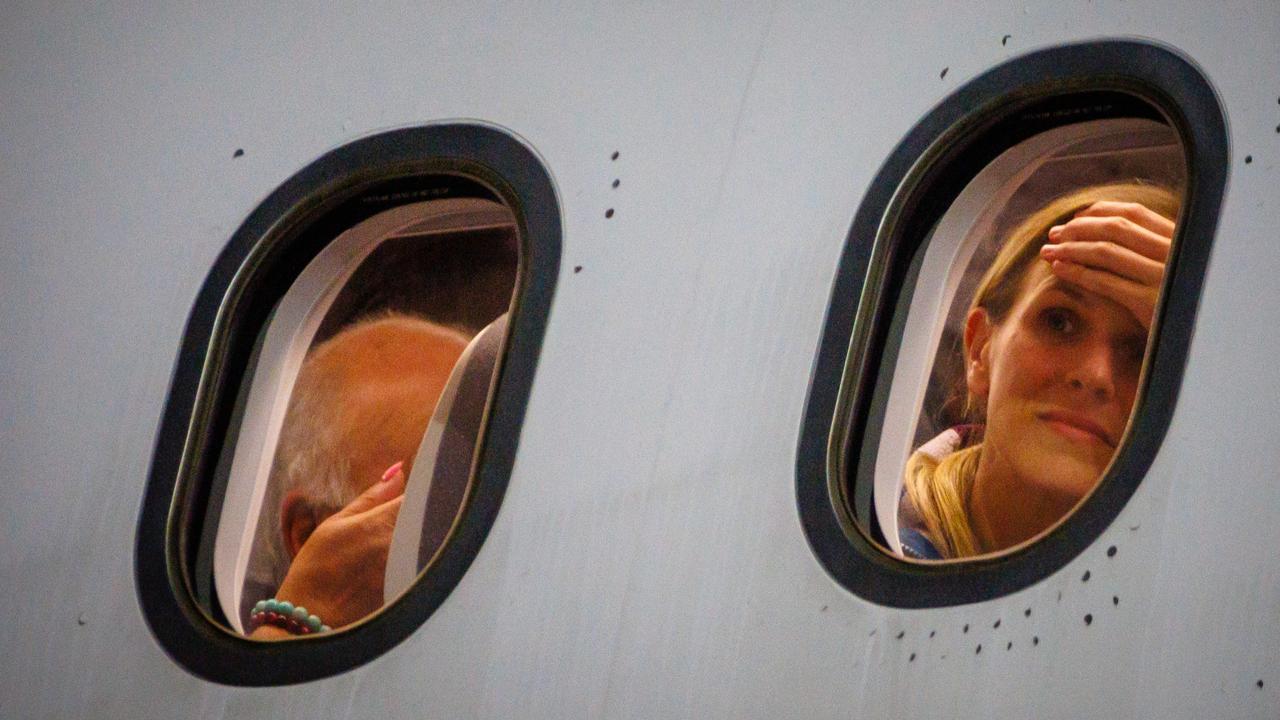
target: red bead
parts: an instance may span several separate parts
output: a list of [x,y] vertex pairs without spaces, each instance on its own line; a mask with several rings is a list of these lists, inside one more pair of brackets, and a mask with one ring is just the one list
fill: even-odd
[[269,624],[284,629],[294,635],[306,635],[315,632],[304,622],[300,622],[291,616],[269,611],[250,614],[250,628],[255,629],[265,624]]

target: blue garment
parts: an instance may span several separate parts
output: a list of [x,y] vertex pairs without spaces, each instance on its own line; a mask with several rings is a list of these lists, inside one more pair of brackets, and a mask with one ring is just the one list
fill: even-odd
[[918,530],[908,527],[902,527],[899,532],[899,538],[905,556],[913,559],[932,560],[940,560],[944,559],[928,537]]

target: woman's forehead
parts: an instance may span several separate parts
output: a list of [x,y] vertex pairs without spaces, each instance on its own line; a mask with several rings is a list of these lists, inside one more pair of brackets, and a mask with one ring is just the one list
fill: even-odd
[[1086,306],[1090,307],[1110,301],[1107,298],[1065,280],[1053,274],[1046,262],[1037,261],[1028,271],[1023,283],[1023,297],[1033,299],[1047,293],[1059,293],[1067,296]]

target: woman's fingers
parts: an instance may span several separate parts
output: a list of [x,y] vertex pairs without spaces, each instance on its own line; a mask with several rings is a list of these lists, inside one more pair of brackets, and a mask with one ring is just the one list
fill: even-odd
[[1172,238],[1175,225],[1173,221],[1153,211],[1140,203],[1109,201],[1099,201],[1082,211],[1076,214],[1076,217],[1103,217],[1112,216],[1125,218],[1139,226],[1166,238]]
[[1139,254],[1128,248],[1109,242],[1080,241],[1061,244],[1042,245],[1041,254],[1047,261],[1062,260],[1113,273],[1119,276],[1149,286],[1158,287],[1162,282],[1164,271],[1164,264]]
[[1069,282],[1108,298],[1128,309],[1144,327],[1149,329],[1163,279],[1174,229],[1174,222],[1137,203],[1100,201],[1083,210],[1067,223],[1050,229],[1048,236],[1051,243],[1041,247],[1041,257],[1050,262],[1055,275]]
[[1099,270],[1064,260],[1055,260],[1050,264],[1054,274],[1066,281],[1116,302],[1129,311],[1146,330],[1150,328],[1159,292],[1158,287],[1154,287],[1130,280],[1104,270]]
[[1140,225],[1127,218],[1118,216],[1079,216],[1065,224],[1050,229],[1048,236],[1051,243],[1060,244],[1075,242],[1110,242],[1129,249],[1145,257],[1163,264],[1168,259],[1171,235],[1163,235]]

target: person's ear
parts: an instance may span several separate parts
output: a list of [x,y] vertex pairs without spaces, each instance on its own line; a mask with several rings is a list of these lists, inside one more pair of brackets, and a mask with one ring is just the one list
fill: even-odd
[[979,307],[971,310],[966,319],[964,342],[965,348],[965,371],[966,383],[970,396],[985,400],[990,390],[990,368],[991,340],[994,328],[987,311]]
[[280,516],[280,525],[284,540],[285,546],[291,560],[296,557],[302,546],[314,531],[319,522],[314,510],[301,492],[295,489],[288,492],[282,501]]

